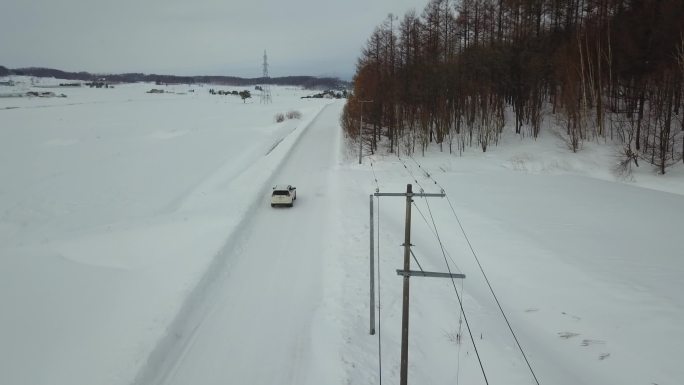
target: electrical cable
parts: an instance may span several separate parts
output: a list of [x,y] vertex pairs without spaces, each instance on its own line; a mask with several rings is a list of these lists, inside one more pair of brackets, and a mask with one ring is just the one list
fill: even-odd
[[397,154],[397,157],[400,161],[411,177],[418,186],[422,189],[422,187],[415,176],[411,171],[403,160]]
[[374,179],[376,186],[376,191],[379,192],[379,184],[376,173],[375,172],[373,164],[373,160],[374,159],[370,158],[370,165],[373,173]]
[[456,214],[455,210],[447,195],[447,200],[456,218],[460,228],[484,278],[506,323],[527,365],[537,385],[539,385],[539,382],[533,369],[513,329],[498,299],[484,270],[462,225],[460,220]]
[[[472,245],[454,208],[448,196],[445,192],[445,196],[464,236],[472,254],[474,257],[492,295],[513,337],[520,352],[523,357],[530,372],[537,385],[541,385],[530,363],[528,358],[515,333],[487,276]],[[488,383],[477,348],[474,341],[466,315],[463,309],[462,301],[452,277],[452,284],[456,292],[461,308],[461,312],[463,316],[482,370],[486,383]],[[430,179],[443,191],[444,189],[432,176],[429,172],[422,168],[422,167],[409,153],[409,156],[424,173],[426,177]],[[403,160],[398,156],[399,160],[418,186],[423,190],[422,186]],[[451,271],[447,261],[447,267],[450,274]],[[432,218],[432,214],[428,203],[428,208]],[[444,248],[443,252],[446,262],[446,256]],[[440,239],[440,245],[443,249],[443,246]],[[435,234],[437,234],[436,225],[435,226]]]
[[[456,385],[459,385],[460,379],[460,361],[462,349],[462,345],[461,341],[462,331],[463,315],[461,312],[459,315],[459,326],[456,339],[457,339],[458,350],[457,357],[457,368],[456,381]],[[461,283],[461,293],[464,294],[464,281],[462,278]]]
[[[454,215],[468,245],[472,254],[476,261],[481,273],[485,279],[488,287],[514,339],[518,348],[526,363],[537,385],[540,385],[537,377],[511,325],[507,317],[483,268],[458,216],[447,194],[444,193],[451,210]],[[444,188],[409,154],[409,156],[425,174],[429,178],[433,180],[436,185],[444,191]],[[404,166],[406,168],[405,163]]]
[[427,170],[422,167],[418,161],[409,154],[409,156],[413,161],[423,172],[427,178],[432,180],[436,186],[437,185],[441,190],[445,190],[432,176]]
[[[489,381],[485,372],[480,353],[477,349],[477,345],[475,342],[475,338],[472,331],[463,307],[463,302],[460,295],[458,293],[458,289],[455,282],[453,276],[451,279],[451,283],[454,288],[460,309],[466,324],[466,326],[470,340],[473,344],[473,348],[477,357],[477,362],[479,363],[482,374],[486,384],[489,385]],[[446,254],[444,248],[444,246],[437,230],[437,225],[435,224],[434,217],[432,217],[432,210],[430,210],[430,206],[425,199],[435,230],[435,234],[442,250],[442,254],[446,263],[449,274],[451,274],[451,268],[446,258]],[[399,159],[418,186],[423,190],[423,187],[418,180],[413,174],[404,161],[400,157]],[[426,222],[427,222],[424,216],[421,211],[421,215]],[[415,203],[414,206],[419,207]],[[428,223],[428,229],[430,226]],[[420,208],[418,211],[420,212]]]
[[[459,312],[459,325],[457,335],[458,354],[457,355],[457,385],[458,385],[460,376],[460,362],[462,346],[461,339],[462,334],[463,312]],[[413,201],[415,207],[426,224],[428,228],[438,240],[438,237],[434,229],[430,225],[422,211],[418,205]],[[453,259],[445,247],[443,251],[459,272],[462,273],[458,266]],[[464,280],[461,280],[461,293],[464,293]]]
[[[413,203],[414,207],[416,208],[425,223],[426,223],[427,227],[438,240],[439,241],[438,237],[434,230],[430,225],[422,211],[418,205],[414,202]],[[448,250],[445,249],[444,251],[449,259],[455,267],[459,272],[460,273],[462,273],[462,271],[458,266],[451,255],[449,254]]]
[[[452,276],[451,281],[458,299],[461,312],[464,318],[469,335],[475,351],[478,362],[486,384],[489,385],[488,381],[480,355],[478,350],[466,315],[463,306],[462,300],[459,294],[456,286],[455,281]],[[426,198],[426,203],[432,219],[435,230],[436,235],[443,253],[449,274],[451,274],[451,269],[448,263],[443,245],[440,238],[438,234],[437,228],[428,203]],[[399,159],[404,166],[404,167],[414,180],[417,185],[422,189],[422,185],[418,181],[406,164],[400,157]]]
[[[463,305],[462,299],[458,292],[453,276],[451,279],[452,285],[455,291],[460,307],[460,312],[464,319],[465,320],[467,329],[476,354],[477,359],[486,384],[489,385],[484,367],[471,330]],[[449,274],[451,274],[451,269],[446,258],[446,253],[438,233],[437,228],[428,203],[426,198],[426,203],[431,216],[435,231],[434,233],[437,238],[445,260]],[[399,158],[404,167],[414,180],[417,185],[423,190],[422,186],[403,160]],[[421,211],[422,218],[427,221]],[[414,206],[418,207],[415,203],[414,201]],[[429,223],[427,228],[430,228]]]
[[[466,315],[463,307],[463,303],[461,297],[458,292],[455,281],[453,277],[451,277],[451,281],[459,302],[461,313],[462,314],[474,348],[485,382],[488,385],[488,381],[484,367],[478,350]],[[427,199],[425,201],[437,235],[447,268],[449,274],[452,274],[451,269],[448,262],[441,239],[438,234],[438,230]]]

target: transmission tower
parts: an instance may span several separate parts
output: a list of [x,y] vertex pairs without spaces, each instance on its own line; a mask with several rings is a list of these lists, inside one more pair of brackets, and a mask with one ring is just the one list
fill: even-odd
[[266,51],[264,51],[263,60],[263,75],[264,83],[261,88],[262,88],[261,95],[260,99],[261,103],[267,104],[272,102],[272,99],[270,87],[270,80],[268,72],[268,68],[267,55]]

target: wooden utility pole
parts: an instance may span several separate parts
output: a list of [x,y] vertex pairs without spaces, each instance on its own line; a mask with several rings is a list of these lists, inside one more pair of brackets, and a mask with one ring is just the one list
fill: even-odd
[[404,249],[404,257],[403,270],[397,270],[397,274],[403,277],[403,296],[402,319],[402,332],[401,355],[400,378],[400,385],[407,385],[408,353],[409,319],[409,280],[410,276],[436,277],[445,278],[466,278],[463,274],[442,273],[436,272],[414,271],[410,270],[411,245],[410,241],[411,235],[411,206],[414,196],[423,197],[445,197],[444,191],[438,194],[418,193],[413,193],[411,184],[407,185],[406,193],[385,193],[375,192],[375,196],[406,196],[406,213]]
[[[410,275],[406,274],[403,278],[403,295],[402,318],[402,332],[401,355],[400,380],[400,385],[407,385],[408,351],[409,321],[409,281]],[[413,193],[411,184],[408,184],[406,194],[406,212],[404,250],[404,264],[403,262],[404,271],[410,271],[410,255],[411,251],[410,247],[411,223],[411,206]]]

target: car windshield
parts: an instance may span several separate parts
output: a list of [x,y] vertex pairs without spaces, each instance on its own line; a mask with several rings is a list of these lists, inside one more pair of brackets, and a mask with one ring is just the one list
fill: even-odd
[[277,191],[273,191],[273,195],[284,195],[288,196],[290,195],[288,191],[284,190],[275,190]]

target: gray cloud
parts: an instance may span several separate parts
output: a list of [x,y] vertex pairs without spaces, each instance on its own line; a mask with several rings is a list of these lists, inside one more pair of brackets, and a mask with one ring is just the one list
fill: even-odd
[[360,51],[373,29],[391,13],[402,15],[410,9],[422,10],[428,0],[360,0],[338,1],[294,0],[285,1],[267,0],[239,1],[199,0],[195,1],[179,0],[10,0],[3,3],[0,15],[0,64],[8,67],[45,66],[72,71],[170,73],[182,75],[211,74],[253,77],[260,76],[263,49],[268,50],[272,76],[294,75],[298,74],[351,76]]

